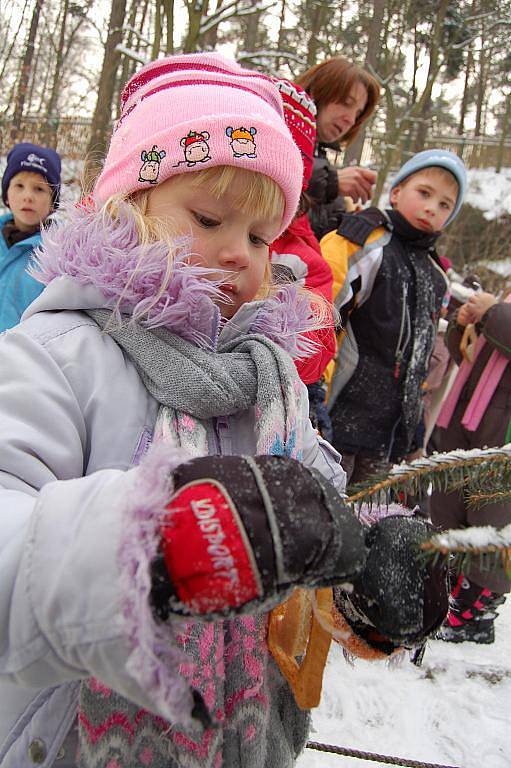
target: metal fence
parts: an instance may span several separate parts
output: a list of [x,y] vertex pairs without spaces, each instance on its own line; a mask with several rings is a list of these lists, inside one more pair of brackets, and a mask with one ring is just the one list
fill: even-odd
[[[52,143],[62,156],[79,160],[85,156],[90,134],[91,124],[90,118],[63,117],[49,123],[37,116],[28,116],[22,119],[17,141],[29,141],[42,144],[46,143],[49,134],[53,137]],[[488,168],[497,166],[500,152],[502,156],[502,167],[511,167],[511,139],[505,141],[501,149],[499,138],[482,137],[428,136],[423,148],[445,148],[456,152],[463,160],[468,168]],[[361,158],[362,164],[378,168],[387,148],[386,134],[366,133]],[[413,154],[411,136],[405,135],[400,139],[400,144],[396,153],[396,167]],[[12,143],[10,137],[11,123],[0,118],[0,154],[6,154]],[[336,164],[343,165],[343,153],[332,152],[332,161]]]
[[[499,138],[482,137],[441,136],[433,135],[426,138],[423,149],[448,149],[458,154],[468,168],[496,168],[500,159],[501,167],[511,167],[511,139],[506,139],[502,146]],[[386,136],[382,134],[369,133],[365,135],[361,158],[361,165],[378,168],[385,154],[388,144]],[[414,154],[412,147],[412,136],[404,135],[400,140],[395,156],[395,170]],[[344,152],[333,152],[331,158],[333,163],[341,167],[344,162]]]
[[[85,156],[91,129],[91,118],[85,118],[65,117],[49,122],[36,116],[27,116],[22,119],[17,134],[17,141],[25,141],[44,145],[48,143],[48,136],[52,137],[51,144],[64,158],[79,159]],[[11,134],[12,123],[0,118],[0,155],[6,155],[12,145]]]

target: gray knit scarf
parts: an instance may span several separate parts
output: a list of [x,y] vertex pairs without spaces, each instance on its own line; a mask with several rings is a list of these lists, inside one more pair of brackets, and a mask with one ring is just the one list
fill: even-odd
[[[178,443],[195,455],[207,452],[206,431],[200,420],[231,415],[255,405],[257,414],[257,453],[285,455],[297,459],[301,457],[302,442],[300,425],[298,419],[301,392],[295,367],[289,355],[268,338],[258,334],[245,334],[224,343],[220,340],[216,351],[200,348],[164,328],[148,329],[125,318],[122,325],[110,323],[112,316],[109,310],[91,310],[87,312],[103,330],[115,340],[133,362],[149,392],[166,408],[165,417],[168,424],[179,425],[173,431]],[[178,429],[183,413],[187,415],[185,431]],[[190,429],[190,416],[194,421],[194,426]]]
[[[266,642],[266,616],[256,615],[209,623],[191,621],[182,629],[183,647],[189,660],[187,673],[215,716],[220,718],[221,726],[198,733],[174,727],[144,711],[93,680],[83,681],[80,697],[80,749],[79,768],[100,768],[112,764],[135,768],[142,765],[152,768],[256,768],[291,768],[307,737],[310,715],[298,709],[289,688],[269,654]],[[300,459],[302,440],[300,399],[304,394],[291,358],[276,345],[262,335],[240,335],[236,340],[219,344],[217,352],[201,349],[164,329],[147,330],[133,323],[108,326],[112,313],[97,309],[88,313],[120,346],[132,360],[147,388],[161,404],[155,438],[169,439],[176,442],[193,455],[208,452],[204,420],[230,414],[253,405],[256,409],[257,453],[284,455]],[[92,732],[103,734],[92,740]]]

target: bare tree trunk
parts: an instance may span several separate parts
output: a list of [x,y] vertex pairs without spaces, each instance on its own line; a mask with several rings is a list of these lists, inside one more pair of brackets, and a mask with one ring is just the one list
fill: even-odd
[[[277,50],[280,51],[283,49],[285,40],[285,26],[286,4],[287,6],[286,0],[281,0],[281,9],[279,19],[279,27],[277,45]],[[278,72],[281,60],[279,56],[275,61],[275,68]]]
[[[214,50],[216,47],[218,39],[218,24],[213,26],[209,31],[205,33],[202,39],[202,47],[205,49],[209,49]],[[222,4],[223,0],[216,0],[216,4],[213,13],[216,13],[220,8]]]
[[[257,11],[245,17],[244,18],[244,25],[243,50],[247,52],[252,52],[257,50],[259,35],[259,25],[262,14],[262,11]],[[248,67],[252,66],[249,61],[243,64]]]
[[487,64],[488,58],[486,50],[486,28],[484,17],[481,22],[481,45],[478,62],[479,66],[477,89],[476,107],[475,128],[474,132],[475,136],[481,135],[482,117],[484,102],[485,92],[487,84]]
[[44,0],[36,0],[30,26],[29,33],[21,66],[20,75],[16,92],[14,109],[10,134],[11,141],[15,142],[20,134],[20,125],[23,114],[28,86],[34,54],[35,41],[38,27],[40,14]]
[[506,106],[503,121],[500,139],[498,147],[496,165],[496,172],[500,173],[502,168],[504,151],[505,140],[507,139],[509,125],[511,114],[511,93],[509,93],[506,98]]
[[413,70],[412,85],[410,91],[410,104],[414,104],[416,102],[418,93],[417,84],[417,74],[419,66],[418,57],[418,51],[417,28],[417,21],[414,24],[414,47],[413,66]]
[[[380,46],[380,39],[385,7],[385,0],[373,0],[373,11],[371,20],[368,29],[368,38],[365,64],[368,69],[374,71],[378,70],[378,65]],[[347,149],[345,157],[346,165],[353,162],[360,163],[365,137],[365,129],[362,129],[356,139]]]
[[151,60],[157,59],[159,54],[161,46],[162,32],[162,23],[161,4],[161,0],[156,0],[155,5],[154,31],[153,38],[153,44],[151,54]]
[[58,45],[56,52],[55,65],[53,76],[53,80],[46,110],[46,123],[44,132],[45,142],[51,146],[55,144],[57,135],[58,125],[57,117],[54,113],[57,103],[61,80],[64,50],[66,27],[68,12],[69,0],[64,0],[62,8],[62,17]]
[[174,52],[174,43],[173,39],[174,33],[174,0],[162,0],[163,7],[166,19],[166,42],[165,51],[166,55],[172,55]]
[[465,131],[465,121],[468,108],[469,90],[470,77],[473,63],[473,56],[472,51],[469,50],[467,57],[467,61],[465,71],[464,89],[460,109],[460,116],[457,131],[458,135],[462,136]]
[[440,0],[437,10],[436,18],[431,41],[429,65],[426,86],[421,96],[417,112],[417,116],[420,120],[415,142],[415,152],[420,151],[424,146],[429,126],[429,121],[432,91],[435,82],[440,68],[438,63],[440,52],[441,37],[449,0]]
[[12,37],[11,41],[7,40],[9,36],[5,35],[0,52],[0,59],[2,62],[2,66],[0,70],[0,80],[3,80],[6,68],[10,62],[12,57],[13,51],[17,43],[19,35],[24,24],[24,19],[29,0],[25,0],[24,6],[21,12],[21,16],[19,22],[16,32]]
[[116,75],[120,60],[120,54],[115,47],[122,42],[122,27],[126,11],[126,0],[112,0],[107,42],[106,41],[103,63],[98,88],[98,96],[92,122],[90,140],[87,148],[86,161],[84,172],[86,183],[90,183],[101,167],[101,160],[106,153],[107,144],[111,130],[112,112],[112,104],[116,81]]
[[200,29],[201,23],[208,10],[208,0],[187,0],[188,20],[188,31],[183,46],[183,53],[189,53],[197,50],[200,34]]
[[311,25],[308,42],[307,59],[307,69],[317,63],[317,55],[319,44],[319,33],[326,22],[327,4],[322,0],[314,0],[306,4],[310,6],[309,16]]

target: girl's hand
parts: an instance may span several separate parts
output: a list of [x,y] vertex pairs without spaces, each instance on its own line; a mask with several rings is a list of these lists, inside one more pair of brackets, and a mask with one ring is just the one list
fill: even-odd
[[432,528],[417,518],[404,516],[383,518],[370,529],[363,527],[352,510],[347,508],[335,489],[316,471],[288,458],[266,455],[257,457],[215,456],[194,459],[182,465],[173,473],[174,491],[162,520],[160,554],[152,563],[152,605],[156,615],[165,620],[171,612],[212,618],[269,609],[288,598],[295,585],[312,588],[343,585],[363,623],[396,643],[414,643],[442,621],[447,611],[447,591],[444,567],[429,566],[418,558],[419,543],[432,534]]
[[475,323],[480,322],[482,318],[491,306],[498,303],[498,299],[492,294],[487,292],[478,292],[471,296],[468,302],[472,317],[471,322]]
[[180,466],[173,474],[174,492],[161,523],[160,556],[153,561],[153,610],[163,619],[171,612],[208,616],[232,615],[251,606],[253,611],[272,607],[288,597],[294,585],[320,587],[351,581],[363,569],[367,553],[362,526],[331,485],[318,473],[291,459],[273,456],[242,457],[236,456],[213,456],[194,459]]
[[457,323],[461,326],[465,326],[470,323],[475,322],[473,319],[473,315],[471,306],[467,303],[461,306],[458,310],[456,318]]

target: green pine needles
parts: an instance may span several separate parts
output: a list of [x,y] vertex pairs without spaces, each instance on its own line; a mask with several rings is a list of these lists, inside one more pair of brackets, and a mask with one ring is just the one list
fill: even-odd
[[[475,508],[494,503],[511,500],[511,442],[503,447],[454,451],[418,459],[408,464],[396,465],[388,476],[374,479],[353,489],[347,500],[357,511],[362,512],[393,503],[415,504],[431,490],[437,490],[447,493],[456,491],[464,494],[468,504]],[[423,545],[424,556],[449,560],[449,564],[459,570],[465,570],[474,558],[478,558],[478,563],[482,569],[502,568],[511,579],[511,524],[500,530],[488,526],[447,531],[436,535]]]

